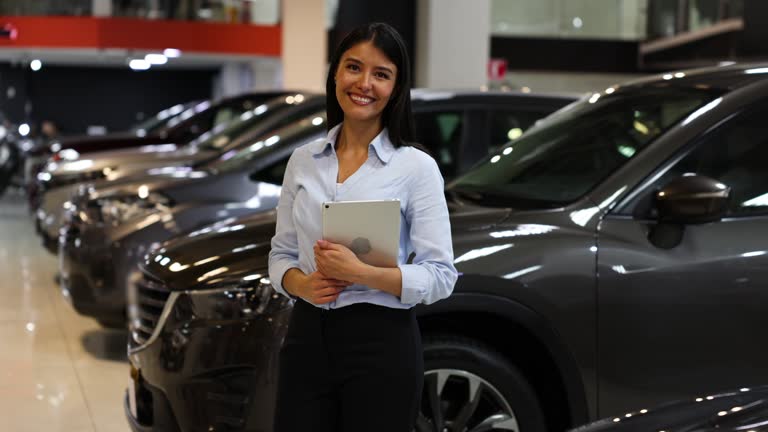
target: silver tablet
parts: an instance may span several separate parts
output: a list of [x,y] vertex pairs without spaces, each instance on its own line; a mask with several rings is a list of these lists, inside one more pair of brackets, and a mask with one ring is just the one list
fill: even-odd
[[354,252],[360,260],[370,265],[381,267],[396,267],[399,250],[400,226],[400,200],[347,201],[327,202],[323,203],[323,239],[335,243],[342,244]]

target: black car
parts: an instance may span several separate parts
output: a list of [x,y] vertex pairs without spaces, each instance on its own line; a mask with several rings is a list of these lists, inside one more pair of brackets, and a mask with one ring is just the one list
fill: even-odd
[[[68,205],[69,220],[64,222],[58,240],[62,291],[79,313],[96,318],[106,326],[125,326],[125,295],[128,275],[152,243],[161,241],[181,232],[222,219],[270,209],[276,206],[285,165],[294,148],[326,135],[324,106],[318,111],[283,128],[252,139],[237,156],[225,151],[219,160],[194,168],[172,167],[163,173],[96,189],[73,199]],[[510,134],[521,133],[538,119],[573,101],[572,97],[509,93],[475,92],[452,93],[421,90],[412,95],[420,141],[435,153],[446,175],[467,170],[470,161],[485,157],[490,149],[505,142]]]
[[43,246],[56,255],[58,248],[58,237],[61,226],[61,218],[68,201],[81,189],[93,189],[100,190],[133,184],[139,185],[168,180],[167,173],[178,174],[209,163],[225,155],[236,152],[258,140],[261,135],[295,122],[323,108],[325,103],[324,96],[305,93],[299,93],[290,96],[273,98],[249,111],[243,113],[235,119],[201,135],[187,145],[180,148],[173,146],[169,149],[141,147],[137,149],[126,149],[91,153],[85,158],[67,162],[59,162],[56,171],[62,176],[70,174],[78,178],[93,178],[104,175],[96,181],[75,183],[54,188],[43,194],[39,207],[35,213],[37,232],[43,237]]
[[[763,118],[768,106],[768,64],[738,66],[672,73],[608,88],[554,114],[446,186],[458,278],[453,296],[417,311],[424,341],[425,385],[417,431],[469,430],[559,431],[605,416],[750,383],[768,382],[768,354],[761,331],[768,323],[764,308],[768,295],[768,129]],[[273,291],[267,275],[267,256],[276,218],[270,211],[180,236],[158,245],[142,265],[129,291],[132,335],[129,345],[133,391],[126,400],[128,417],[135,430],[270,430],[278,354],[290,310],[288,302]]]
[[768,387],[761,386],[752,388],[748,387],[712,395],[704,393],[694,398],[673,402],[649,409],[640,409],[618,416],[606,418],[574,429],[569,432],[641,432],[654,431],[677,432],[691,431],[710,432],[763,432],[768,430]]
[[248,93],[215,101],[204,101],[173,117],[166,126],[152,134],[136,131],[101,136],[73,138],[63,140],[53,145],[57,150],[51,158],[51,162],[37,175],[36,194],[64,185],[107,177],[103,171],[81,170],[76,166],[61,170],[55,169],[60,163],[79,158],[83,153],[148,146],[156,146],[164,145],[183,146],[218,125],[227,123],[246,112],[257,107],[266,101],[287,93],[282,91],[275,92],[264,92]]

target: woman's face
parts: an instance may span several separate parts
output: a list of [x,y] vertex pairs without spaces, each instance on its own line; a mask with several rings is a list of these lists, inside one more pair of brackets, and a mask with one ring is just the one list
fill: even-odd
[[336,97],[344,113],[344,121],[361,121],[366,122],[373,121],[380,122],[382,113],[392,94],[395,86],[397,75],[397,68],[384,53],[373,45],[370,41],[355,44],[343,54],[335,74],[336,88]]

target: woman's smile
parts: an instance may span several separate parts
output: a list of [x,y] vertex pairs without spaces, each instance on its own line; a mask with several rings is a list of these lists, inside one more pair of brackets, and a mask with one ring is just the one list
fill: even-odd
[[375,101],[375,99],[368,97],[351,93],[348,93],[348,94],[350,98],[355,104],[363,106],[369,105],[371,103]]

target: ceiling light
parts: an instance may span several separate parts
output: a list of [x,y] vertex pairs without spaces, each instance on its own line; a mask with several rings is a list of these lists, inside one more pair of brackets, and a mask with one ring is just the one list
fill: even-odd
[[129,62],[129,67],[133,70],[146,70],[150,69],[151,65],[149,62],[143,59],[134,59]]
[[168,59],[165,55],[161,54],[148,54],[144,57],[146,61],[153,65],[162,65],[167,63]]
[[42,67],[42,63],[40,60],[36,59],[34,60],[32,60],[30,64],[30,68],[34,71],[39,71]]
[[177,49],[172,48],[168,48],[163,51],[163,53],[166,57],[171,58],[176,58],[181,56],[181,51]]

